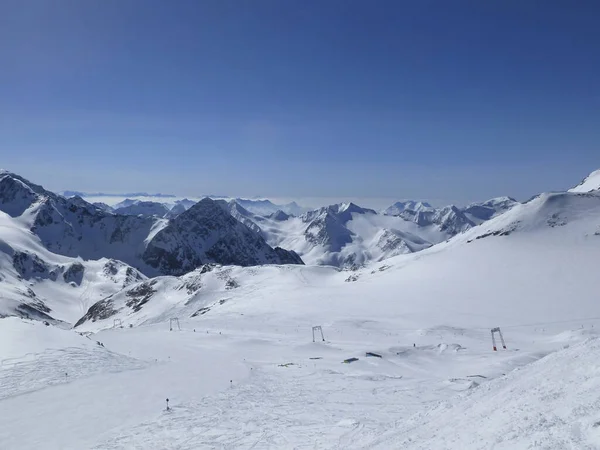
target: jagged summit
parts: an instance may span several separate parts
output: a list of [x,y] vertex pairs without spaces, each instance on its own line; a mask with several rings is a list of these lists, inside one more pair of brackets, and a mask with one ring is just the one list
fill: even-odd
[[[215,263],[246,266],[264,264],[303,264],[296,253],[270,247],[260,235],[236,219],[229,213],[226,202],[204,198],[171,221],[155,235],[143,254],[144,261],[161,273],[181,275],[207,263]],[[178,254],[179,258],[173,258],[168,255]]]
[[[298,263],[301,257],[310,264],[322,264],[353,268],[396,254],[416,251],[441,242],[507,213],[521,203],[510,197],[499,197],[461,207],[450,205],[436,209],[426,202],[412,200],[396,202],[381,214],[352,202],[334,204],[309,211],[295,217],[280,207],[265,215],[278,205],[268,200],[254,199],[202,199],[199,203],[183,199],[167,204],[130,198],[113,208],[102,204],[92,205],[79,196],[66,199],[5,170],[0,173],[0,209],[19,220],[40,238],[46,247],[59,254],[94,259],[108,257],[122,260],[150,276],[175,273],[190,270],[197,264],[208,262],[248,265],[271,263]],[[594,189],[600,170],[591,174],[573,191]],[[242,240],[229,243],[223,251],[209,251],[214,242],[224,242],[220,239]],[[242,223],[252,234],[234,230],[233,223]],[[203,241],[198,236],[200,224],[205,224]],[[221,221],[221,225],[212,228],[206,224]],[[243,249],[249,241],[252,252]],[[290,249],[296,253],[287,252],[276,247]],[[174,242],[162,242],[168,237]]]
[[376,214],[376,211],[367,208],[363,208],[351,202],[349,203],[340,203],[322,207],[316,210],[310,211],[299,217],[305,222],[309,222],[320,216],[331,215],[341,222],[345,223],[352,219],[352,214]]
[[[204,199],[173,219],[165,219],[148,214],[135,214],[139,211],[129,211],[130,215],[110,212],[89,203],[80,197],[66,198],[53,193],[16,175],[4,172],[0,179],[0,210],[11,216],[37,236],[48,250],[61,255],[92,260],[106,257],[121,260],[151,276],[162,274],[181,274],[207,262],[244,265],[302,263],[297,254],[268,246],[258,231],[250,229],[238,221],[220,204],[210,199]],[[156,207],[155,203],[133,201],[125,208]],[[162,206],[159,215],[166,215],[168,210]]]
[[285,221],[287,220],[292,216],[288,214],[281,210],[277,210],[277,211],[268,216],[268,218],[278,221]]
[[406,210],[416,211],[420,211],[432,209],[432,206],[427,202],[409,200],[407,201],[400,201],[395,203],[383,211],[383,214],[387,215],[396,216]]

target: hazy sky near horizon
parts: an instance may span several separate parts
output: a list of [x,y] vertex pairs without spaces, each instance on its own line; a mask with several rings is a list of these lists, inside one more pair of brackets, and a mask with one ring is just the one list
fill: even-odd
[[523,200],[538,192],[568,188],[600,165],[600,3],[596,1],[473,1],[237,0],[85,0],[4,0],[0,5],[0,165],[51,189],[112,192],[145,191],[194,196],[205,194],[286,198],[411,198],[443,203],[463,203],[506,194]]

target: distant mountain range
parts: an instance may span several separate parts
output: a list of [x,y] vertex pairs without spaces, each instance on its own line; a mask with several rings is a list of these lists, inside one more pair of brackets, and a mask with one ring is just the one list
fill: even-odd
[[78,191],[65,190],[59,193],[61,195],[65,197],[74,197],[76,196],[84,198],[97,197],[147,197],[170,198],[174,198],[177,196],[170,194],[163,194],[159,193],[155,194],[150,194],[145,192],[125,193],[103,193],[99,192],[95,193],[89,193]]
[[[437,209],[426,202],[408,200],[395,203],[381,213],[350,203],[331,205],[310,211],[293,202],[281,206],[265,199],[215,199],[236,219],[263,237],[271,247],[280,246],[294,251],[310,264],[333,265],[337,267],[355,269],[371,261],[377,261],[402,253],[412,253],[431,246],[493,218],[519,203],[510,197],[501,197],[480,203],[474,203],[463,208],[451,205]],[[112,206],[102,203],[93,203],[99,209],[119,215],[173,220],[196,204],[194,200],[185,199],[163,202],[128,198]]]
[[[0,317],[15,315],[46,320],[56,324],[73,321],[83,315],[93,303],[152,278],[165,275],[180,277],[209,265],[240,266],[303,264],[332,265],[339,269],[359,269],[371,262],[384,260],[401,254],[418,252],[455,237],[469,243],[483,238],[508,235],[541,227],[561,227],[584,216],[600,214],[600,171],[594,172],[569,192],[538,195],[524,204],[504,196],[461,208],[451,205],[437,209],[424,202],[397,202],[381,213],[350,203],[340,203],[294,215],[265,200],[178,200],[169,205],[137,200],[123,201],[117,208],[102,204],[92,204],[77,196],[69,198],[53,193],[13,173],[0,170]],[[129,296],[142,299],[146,297],[137,290]],[[600,236],[599,228],[585,233]]]
[[233,218],[220,202],[205,198],[171,219],[159,218],[150,214],[134,214],[137,207],[145,211],[149,205],[154,211],[161,206],[134,203],[122,208],[131,208],[132,214],[122,214],[111,212],[87,202],[80,197],[67,198],[53,193],[12,173],[2,172],[0,176],[0,210],[12,217],[16,223],[35,234],[47,250],[61,255],[86,259],[114,258],[124,262],[151,276],[161,274],[180,275],[202,264],[211,262],[216,263],[245,265],[303,263],[295,253],[270,247],[259,234],[252,231]]
[[[312,211],[296,218],[283,218],[283,222],[292,221],[284,228],[310,249],[303,256],[308,260],[317,248],[321,256],[335,259],[334,254],[343,263],[357,262],[362,251],[369,252],[372,258],[386,256],[386,262],[367,266],[336,278],[347,282],[364,281],[355,286],[363,292],[366,309],[375,289],[381,295],[423,291],[439,293],[440,304],[446,305],[466,299],[445,298],[445,289],[439,286],[419,286],[431,276],[435,276],[436,264],[456,266],[456,276],[463,280],[461,289],[470,301],[484,301],[488,289],[501,298],[507,291],[519,296],[525,308],[532,303],[545,305],[544,295],[552,295],[564,302],[572,292],[584,292],[588,297],[579,301],[593,303],[593,287],[577,285],[578,276],[589,282],[593,275],[590,265],[600,242],[600,177],[593,176],[567,192],[543,193],[522,204],[506,197],[470,205],[465,208],[448,207],[437,209],[413,201],[408,208],[397,204],[387,211],[397,215],[379,214],[351,203],[338,204]],[[254,293],[283,287],[281,293],[295,283],[306,283],[310,275],[315,293],[322,279],[333,280],[335,269],[327,267],[298,269],[279,267],[246,268],[207,265],[179,277],[159,277],[134,283],[94,304],[76,324],[79,330],[95,330],[112,327],[114,317],[135,325],[163,322],[173,315],[190,318],[226,310],[230,301],[246,302],[247,296],[258,298]],[[264,233],[275,233],[271,227],[277,227],[275,217],[257,216],[233,202],[224,202],[237,220],[256,226]],[[440,238],[464,229],[445,241],[433,246],[418,235],[387,226],[402,224]],[[554,285],[565,291],[542,295],[544,287],[535,287],[536,280],[554,278],[560,280]],[[468,284],[470,274],[464,270],[480,264],[487,266],[479,273],[488,274],[485,282],[474,279]],[[505,282],[508,274],[528,286],[523,294],[521,286]],[[420,251],[424,255],[412,257],[400,254]],[[536,266],[520,267],[535,260]],[[419,297],[413,296],[411,302],[419,303]],[[471,225],[472,220],[483,221],[478,225]],[[371,241],[365,238],[375,231]],[[539,306],[535,306],[533,314],[538,314]],[[566,268],[566,274],[556,268]]]

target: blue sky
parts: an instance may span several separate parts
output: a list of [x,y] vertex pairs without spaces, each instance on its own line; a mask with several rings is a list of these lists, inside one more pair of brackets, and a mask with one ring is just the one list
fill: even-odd
[[56,190],[69,189],[110,192],[147,190],[193,196],[207,193],[239,196],[428,199],[438,203],[464,203],[504,194],[524,199],[540,191],[567,188],[600,165],[600,4],[595,1],[480,1],[228,0],[155,1],[151,0],[4,0],[0,5],[0,165]]

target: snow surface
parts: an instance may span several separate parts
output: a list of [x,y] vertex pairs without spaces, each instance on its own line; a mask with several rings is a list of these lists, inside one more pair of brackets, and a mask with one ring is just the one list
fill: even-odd
[[[158,291],[138,312],[125,306],[114,316],[79,326],[77,332],[102,330],[91,336],[91,347],[72,342],[80,336],[69,330],[53,330],[66,336],[64,347],[41,352],[36,333],[19,332],[19,348],[1,356],[1,378],[6,395],[0,409],[0,440],[8,448],[82,449],[177,448],[398,448],[431,449],[540,448],[599,448],[598,405],[600,347],[593,338],[600,324],[596,263],[600,248],[600,237],[589,233],[598,226],[595,196],[566,193],[563,199],[543,195],[537,199],[487,223],[490,231],[503,229],[518,219],[520,226],[511,233],[479,239],[488,229],[475,230],[419,253],[398,256],[351,274],[328,267],[266,266],[247,268],[218,266],[205,273],[156,278]],[[509,349],[492,352],[489,329],[501,326]],[[546,223],[559,208],[568,222],[560,227]],[[322,325],[326,342],[312,342],[312,325]],[[14,319],[0,321],[3,335],[13,335]],[[178,317],[182,328],[169,331],[168,318]],[[115,318],[122,319],[124,328],[112,328]],[[366,352],[375,352],[383,358],[366,357]],[[172,410],[164,411],[167,396]],[[202,307],[209,310],[190,318]],[[352,356],[359,361],[344,364]]]
[[556,449],[597,449],[600,443],[600,399],[598,392],[600,385],[600,340],[594,337],[550,355],[528,366],[517,368],[505,376],[493,380],[450,401],[444,401],[431,409],[394,424],[393,428],[368,445],[373,448],[445,449],[449,448],[496,449],[529,449],[533,448]]
[[580,184],[569,190],[571,192],[589,192],[600,189],[600,170],[596,170],[583,180]]
[[[600,194],[569,192],[541,195],[455,237],[415,253],[398,255],[349,273],[329,266],[266,265],[253,267],[205,266],[183,276],[138,280],[103,299],[111,305],[71,330],[13,317],[0,320],[0,448],[17,449],[300,449],[304,448],[345,449],[600,449],[600,356],[597,260],[600,253]],[[11,266],[0,266],[2,296],[15,283],[49,284],[45,277],[16,277],[10,257],[14,251],[33,250],[45,264],[67,266],[78,260],[54,255],[11,217],[0,215],[0,253]],[[43,297],[58,310],[67,289],[87,289],[84,275],[78,288],[66,283],[54,283],[56,291]],[[372,215],[350,212],[355,234],[370,235]],[[500,326],[508,348],[491,351],[490,328]],[[322,325],[325,339],[313,342],[311,326]],[[101,264],[95,269],[83,263],[88,273],[104,272]],[[81,293],[68,314],[81,307]],[[98,281],[90,279],[88,288],[95,291]],[[169,318],[179,320],[171,332]]]

